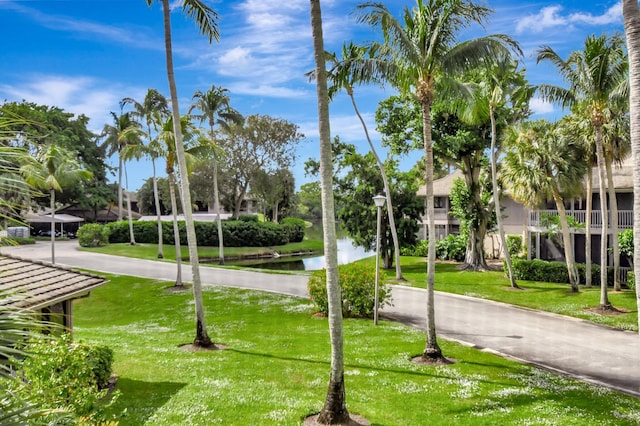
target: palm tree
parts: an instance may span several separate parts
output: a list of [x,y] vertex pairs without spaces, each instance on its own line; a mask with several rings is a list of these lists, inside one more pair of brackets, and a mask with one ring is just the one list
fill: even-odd
[[[169,0],[158,0],[162,3],[164,27],[167,74],[170,91],[171,103],[177,159],[180,171],[185,220],[189,250],[189,254],[192,270],[193,290],[195,302],[196,324],[196,334],[193,345],[203,347],[210,347],[214,346],[207,332],[203,302],[195,229],[193,221],[190,188],[187,170],[184,146],[180,126],[180,111],[174,74],[171,33],[170,14],[171,10]],[[217,25],[217,14],[201,0],[182,0],[182,10],[189,18],[193,18],[200,32],[207,37],[210,43],[214,40],[220,40]],[[150,7],[156,1],[152,0],[145,0]]]
[[464,0],[417,0],[415,9],[404,8],[404,24],[397,20],[382,3],[365,3],[357,8],[365,13],[359,17],[359,21],[382,27],[384,44],[373,43],[372,47],[375,52],[384,52],[396,68],[393,75],[388,77],[403,93],[414,93],[421,105],[426,169],[426,196],[429,238],[428,250],[426,343],[423,360],[442,360],[443,356],[436,338],[434,298],[435,264],[435,234],[433,183],[433,153],[431,129],[431,106],[436,94],[436,79],[458,74],[497,52],[504,52],[517,45],[505,35],[491,35],[458,43],[457,38],[460,31],[475,23],[482,24],[491,12],[489,8]]
[[383,182],[390,228],[394,245],[395,258],[396,280],[400,281],[404,280],[400,263],[400,250],[394,216],[389,182],[382,162],[372,142],[365,122],[358,109],[354,96],[353,89],[354,85],[376,80],[379,72],[375,69],[380,65],[377,58],[366,57],[366,48],[351,43],[343,44],[342,53],[342,58],[338,58],[337,53],[326,53],[326,57],[331,66],[328,72],[328,80],[331,84],[328,89],[329,99],[332,100],[336,93],[344,89],[349,97],[355,112],[361,124],[371,151],[376,160]]
[[574,259],[573,248],[563,199],[579,195],[583,192],[582,179],[586,170],[582,146],[567,138],[562,138],[560,133],[544,119],[511,127],[505,137],[507,151],[503,161],[502,177],[514,199],[531,208],[536,208],[549,200],[553,200],[558,210],[561,226],[564,251],[572,291],[578,292],[579,277]]
[[[564,107],[571,107],[583,102],[590,117],[594,133],[599,180],[600,205],[602,220],[601,247],[601,286],[600,309],[611,309],[607,294],[607,250],[608,220],[607,194],[605,189],[606,165],[602,133],[610,107],[619,103],[621,98],[627,97],[628,62],[624,47],[624,40],[618,36],[607,37],[590,35],[585,40],[584,50],[572,52],[565,61],[549,46],[544,46],[538,51],[537,62],[548,61],[555,66],[565,81],[569,83],[569,89],[556,86],[542,85],[538,88],[544,99],[560,103]],[[618,230],[614,229],[612,233],[616,234]]]
[[51,229],[51,262],[55,264],[55,195],[56,191],[62,192],[64,186],[72,185],[79,181],[86,181],[94,177],[91,172],[80,167],[78,163],[74,158],[73,153],[54,144],[47,144],[40,147],[35,157],[36,163],[32,162],[21,167],[21,173],[28,184],[35,188],[49,191],[50,199]]
[[224,266],[224,245],[221,218],[218,183],[218,160],[216,157],[216,148],[214,128],[216,124],[224,129],[228,129],[231,123],[238,124],[242,124],[243,118],[241,114],[230,106],[230,100],[227,94],[228,90],[224,88],[213,86],[205,92],[197,91],[193,96],[194,103],[189,108],[188,113],[191,114],[194,109],[200,110],[201,114],[191,115],[202,122],[206,120],[209,126],[209,133],[211,152],[211,156],[213,167],[213,182],[214,202],[217,218],[217,224],[219,247],[219,264]]
[[[163,124],[157,137],[158,141],[165,146],[158,152],[165,158],[166,164],[165,170],[168,177],[171,208],[173,219],[173,227],[177,272],[176,279],[174,287],[183,287],[182,274],[182,260],[178,222],[177,217],[178,209],[175,190],[176,186],[175,168],[176,162],[176,153],[175,136],[173,122],[173,117],[169,116]],[[192,138],[193,132],[193,126],[187,115],[181,118],[181,134],[188,140]],[[182,208],[183,214],[185,209],[184,202],[184,197],[181,197]],[[189,157],[188,150],[185,150],[185,156]]]
[[154,199],[157,217],[158,241],[158,251],[157,258],[164,258],[163,249],[163,236],[161,215],[155,161],[160,155],[156,140],[152,136],[152,128],[157,133],[161,125],[169,114],[168,103],[166,98],[155,89],[148,89],[147,93],[142,103],[137,102],[132,98],[123,98],[122,104],[132,104],[134,108],[132,115],[144,121],[146,125],[147,141],[147,145],[137,145],[133,155],[143,155],[148,156],[151,160],[153,176],[153,185]]
[[[124,171],[126,158],[126,153],[129,146],[141,144],[141,133],[140,124],[132,118],[132,112],[123,113],[122,110],[120,115],[110,112],[113,119],[113,124],[105,124],[103,130],[103,134],[106,138],[103,144],[107,149],[107,155],[110,156],[117,152],[119,161],[118,172],[118,220],[122,221],[123,199],[123,193],[122,176]],[[135,240],[133,231],[132,216],[130,204],[128,200],[128,216],[130,235],[130,244],[135,246]],[[130,200],[128,194],[126,199]],[[123,188],[128,191],[129,188]],[[122,109],[123,103],[120,104]]]
[[510,283],[512,288],[519,288],[515,280],[511,261],[511,257],[507,248],[506,238],[502,221],[502,215],[500,203],[500,192],[498,184],[497,158],[499,154],[497,147],[498,134],[496,112],[507,107],[510,102],[512,122],[521,120],[528,115],[528,105],[534,89],[526,83],[523,69],[518,70],[518,63],[512,59],[511,55],[506,55],[487,62],[480,72],[480,82],[477,86],[476,91],[477,101],[470,104],[463,105],[463,116],[467,122],[482,124],[488,114],[491,125],[491,143],[490,152],[493,199],[501,247],[507,266]]
[[[634,173],[633,177],[634,187],[634,247],[640,247],[640,9],[636,0],[622,0],[622,9],[629,59],[630,76],[629,81],[630,134]],[[634,250],[634,277],[640,277],[640,250]],[[636,291],[637,306],[640,306],[640,286],[635,285]],[[638,321],[640,326],[640,315]]]
[[314,52],[318,111],[318,121],[320,140],[320,165],[324,250],[326,261],[326,281],[328,301],[328,317],[331,348],[331,362],[329,386],[324,405],[317,419],[319,424],[346,424],[350,419],[346,404],[346,400],[344,376],[344,350],[343,321],[341,305],[341,290],[339,282],[337,254],[337,241],[335,225],[335,212],[333,194],[333,172],[329,115],[327,81],[320,0],[310,0],[310,10]]

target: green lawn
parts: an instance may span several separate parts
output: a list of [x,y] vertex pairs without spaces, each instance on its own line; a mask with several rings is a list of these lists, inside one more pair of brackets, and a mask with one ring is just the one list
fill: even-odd
[[[194,337],[194,312],[191,292],[175,293],[165,291],[172,283],[123,276],[110,276],[109,284],[92,292],[91,297],[75,301],[75,340],[106,344],[115,351],[115,372],[119,377],[117,388],[123,393],[111,412],[121,414],[120,425],[213,425],[297,425],[304,416],[318,411],[323,403],[328,382],[330,351],[326,319],[313,317],[309,301],[275,294],[226,288],[205,288],[203,293],[210,335],[214,341],[228,346],[226,350],[211,352],[187,352],[177,348]],[[345,376],[348,407],[351,412],[365,416],[375,425],[524,425],[543,424],[566,425],[637,425],[640,421],[640,400],[610,390],[561,377],[476,350],[444,341],[440,342],[445,354],[459,361],[454,365],[437,367],[412,364],[409,359],[423,350],[424,333],[400,324],[382,321],[376,328],[370,320],[345,320]]]
[[[618,315],[602,315],[585,311],[586,308],[597,307],[599,303],[600,287],[581,288],[579,294],[571,293],[569,285],[550,283],[523,281],[517,283],[524,290],[512,290],[507,279],[502,271],[476,272],[457,271],[458,263],[438,263],[436,267],[435,282],[435,290],[497,301],[530,308],[581,318],[627,330],[638,331],[638,312],[634,290],[625,290],[618,292],[609,291],[609,299],[614,307],[629,312]],[[409,281],[405,284],[426,289],[426,259],[422,257],[401,257],[403,275]],[[388,269],[385,273],[388,281],[392,283],[396,272]],[[366,262],[374,262],[374,259],[367,259]]]

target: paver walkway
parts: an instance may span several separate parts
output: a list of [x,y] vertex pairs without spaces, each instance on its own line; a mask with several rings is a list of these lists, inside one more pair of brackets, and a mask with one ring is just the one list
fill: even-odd
[[[640,337],[635,333],[619,331],[580,320],[468,297],[436,292],[436,323],[439,336],[455,340],[585,380],[605,385],[640,397]],[[175,279],[175,264],[160,261],[142,260],[77,251],[77,241],[56,242],[56,264],[103,272],[167,280]],[[203,285],[220,285],[263,290],[303,297],[307,296],[307,276],[271,274],[242,270],[233,270],[210,267],[200,267]],[[392,291],[394,306],[384,308],[382,315],[420,328],[424,326],[426,295],[425,290],[395,285]],[[48,242],[39,242],[34,246],[25,246],[0,249],[0,252],[42,261],[50,261],[50,246]],[[188,283],[191,276],[190,265],[183,265],[183,280]]]

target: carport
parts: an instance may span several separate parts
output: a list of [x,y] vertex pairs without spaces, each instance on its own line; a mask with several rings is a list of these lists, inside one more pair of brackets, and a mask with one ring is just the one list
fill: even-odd
[[[59,230],[61,235],[65,234],[64,233],[64,224],[84,222],[84,219],[79,217],[67,214],[53,214],[54,224],[60,224]],[[47,214],[37,215],[32,214],[27,216],[26,223],[45,223],[50,224],[52,220],[51,214]]]

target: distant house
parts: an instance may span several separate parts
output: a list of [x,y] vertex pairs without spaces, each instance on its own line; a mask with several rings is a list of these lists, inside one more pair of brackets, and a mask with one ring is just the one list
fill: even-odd
[[[455,180],[459,178],[464,179],[463,172],[456,168],[454,172],[433,182],[434,198],[434,218],[436,230],[436,239],[440,240],[451,234],[458,235],[460,231],[460,221],[451,214],[450,194]],[[517,235],[526,236],[527,209],[521,204],[508,197],[501,198],[501,205],[503,217],[503,223],[506,235]],[[485,243],[485,250],[491,257],[500,257],[501,250],[498,235],[494,233],[488,233]],[[420,225],[421,238],[428,239],[428,220],[425,212]],[[426,186],[421,186],[416,194],[424,199],[426,204]]]
[[47,263],[28,260],[0,253],[0,312],[9,308],[28,309],[38,313],[43,321],[56,323],[71,331],[73,327],[73,300],[89,295],[91,291],[107,283],[105,278],[91,274],[73,271],[69,269]]

